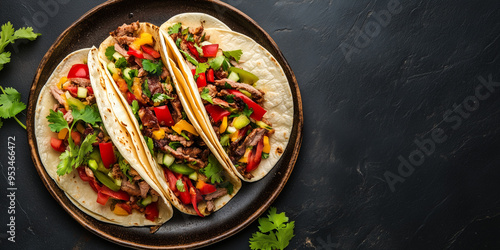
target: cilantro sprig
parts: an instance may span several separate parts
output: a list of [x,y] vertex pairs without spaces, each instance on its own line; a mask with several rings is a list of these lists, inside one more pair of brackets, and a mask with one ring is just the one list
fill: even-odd
[[263,217],[259,218],[259,227],[260,232],[257,232],[253,234],[249,241],[250,245],[249,245],[252,250],[261,249],[283,249],[287,247],[290,241],[294,236],[294,221],[289,222],[289,218],[285,214],[284,212],[277,214],[276,211],[277,211],[275,207],[270,207],[268,217],[266,218]]
[[159,75],[162,73],[162,69],[163,65],[161,61],[155,62],[147,59],[143,59],[142,62],[143,69],[148,72],[154,75]]
[[[75,168],[81,165],[84,161],[86,155],[92,151],[92,144],[97,141],[96,139],[97,135],[93,134],[86,137],[79,147],[73,141],[71,136],[68,137],[68,149],[60,155],[60,161],[57,167],[57,174],[61,176],[70,173]],[[68,134],[71,134],[74,125],[81,121],[94,125],[98,122],[102,121],[97,108],[89,106],[85,106],[85,108],[81,110],[76,109],[72,110],[73,121],[71,125],[65,120],[62,112],[50,110],[49,114],[46,118],[48,119],[50,131],[59,132],[64,129],[68,129]]]
[[212,184],[219,183],[223,182],[222,173],[222,167],[214,155],[210,155],[208,158],[208,165],[200,170],[200,173],[204,174],[207,178],[209,178]]
[[[0,94],[0,117],[3,119],[13,118],[17,121],[19,125],[26,129],[26,126],[15,116],[26,108],[26,105],[20,101],[21,95],[18,91],[12,88],[5,88],[5,90],[0,85],[0,89],[3,94]],[[0,118],[0,128],[2,127],[3,123]]]
[[27,39],[31,41],[35,40],[39,36],[42,34],[38,33],[34,33],[32,27],[25,27],[15,30],[9,21],[1,26],[0,37],[0,70],[2,70],[4,65],[10,62],[10,58],[11,54],[10,52],[4,52],[5,47],[9,44],[14,42],[19,39]]
[[204,87],[200,94],[200,97],[210,103],[213,104],[213,102],[212,98],[209,93],[210,92],[208,88]]
[[[0,35],[0,70],[2,70],[5,64],[9,63],[11,59],[10,60],[11,53],[7,51],[4,51],[6,46],[14,42],[19,39],[27,39],[31,41],[35,40],[39,36],[42,34],[38,33],[34,33],[32,27],[25,27],[15,30],[9,21],[1,26]],[[15,116],[19,113],[25,109],[26,105],[20,101],[21,94],[13,88],[4,88],[0,86],[1,93],[0,96],[0,117],[3,119],[14,118],[19,125],[25,129],[27,127]],[[3,123],[0,118],[0,128],[2,127]]]

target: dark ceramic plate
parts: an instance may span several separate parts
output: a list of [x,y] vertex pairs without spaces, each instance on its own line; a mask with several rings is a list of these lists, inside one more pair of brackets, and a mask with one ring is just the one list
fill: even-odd
[[[214,243],[233,235],[247,226],[265,212],[284,187],[292,171],[298,155],[301,143],[303,123],[302,103],[296,78],[282,54],[270,36],[245,14],[226,4],[216,1],[168,1],[162,0],[144,1],[123,0],[107,2],[97,7],[87,13],[62,33],[43,58],[39,66],[30,91],[28,114],[28,137],[33,161],[39,174],[45,185],[52,195],[71,216],[87,229],[99,236],[122,245],[140,248],[160,248],[165,249],[201,247]],[[232,29],[250,36],[273,54],[285,71],[294,97],[294,124],[289,143],[282,158],[266,177],[255,183],[244,183],[242,189],[225,207],[208,217],[204,218],[184,215],[176,210],[172,219],[166,223],[155,233],[151,235],[149,227],[128,228],[100,222],[85,214],[72,204],[46,172],[41,162],[37,149],[34,131],[34,113],[37,98],[41,89],[56,66],[67,54],[78,49],[96,46],[107,37],[109,32],[122,24],[138,20],[160,25],[172,16],[184,12],[203,12],[216,17],[227,24]]]

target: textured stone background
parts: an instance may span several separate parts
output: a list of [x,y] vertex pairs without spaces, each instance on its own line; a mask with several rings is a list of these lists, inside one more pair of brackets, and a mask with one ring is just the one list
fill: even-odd
[[[296,222],[295,235],[288,249],[498,249],[500,229],[500,188],[500,131],[499,127],[500,85],[499,61],[500,43],[500,4],[496,1],[404,1],[300,0],[257,1],[226,0],[255,20],[276,42],[296,75],[302,95],[305,121],[303,144],[297,164],[285,188],[273,205]],[[67,215],[45,189],[27,152],[26,134],[14,121],[6,121],[0,133],[0,152],[5,152],[8,136],[16,136],[17,166],[16,176],[20,182],[17,197],[17,244],[11,244],[6,239],[5,227],[0,226],[0,244],[12,248],[89,249],[117,247],[87,231]],[[31,25],[44,35],[35,42],[16,44],[7,48],[12,52],[12,62],[0,72],[0,85],[17,87],[26,102],[35,71],[44,54],[62,31],[101,1],[57,0],[59,7],[57,12],[44,11],[40,4],[53,0],[2,1],[0,12],[0,23],[11,21],[16,27]],[[248,240],[258,227],[255,222],[236,235],[210,247],[216,249],[248,249]],[[6,183],[0,176],[0,223],[6,224]],[[5,153],[0,153],[1,173],[6,176],[7,157]]]

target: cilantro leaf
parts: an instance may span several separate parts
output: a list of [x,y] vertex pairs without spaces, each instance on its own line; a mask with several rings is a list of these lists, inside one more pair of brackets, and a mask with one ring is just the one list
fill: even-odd
[[179,147],[183,145],[179,142],[177,141],[173,141],[169,143],[168,146],[173,149],[175,150]]
[[120,57],[115,63],[115,67],[118,68],[123,69],[127,67],[128,63],[126,59],[124,58],[126,57]]
[[228,103],[234,103],[234,98],[235,96],[231,94],[229,96],[228,94],[225,98]]
[[225,188],[226,188],[229,195],[231,195],[232,194],[234,190],[234,186],[233,185],[231,182],[227,181],[220,185],[220,187]]
[[203,72],[207,71],[207,70],[209,67],[208,63],[199,63],[196,68],[195,74],[203,73]]
[[183,41],[179,38],[177,38],[176,43],[177,48],[180,48],[180,43]]
[[225,147],[229,146],[230,144],[229,142],[230,136],[229,134],[225,134],[221,136],[220,141],[221,145]]
[[145,95],[149,98],[151,98],[151,93],[149,89],[149,86],[148,81],[146,78],[143,84],[142,89],[142,90]]
[[32,28],[30,27],[24,27],[19,29],[15,31],[12,24],[9,21],[1,26],[0,37],[0,52],[1,54],[4,50],[4,49],[8,44],[13,43],[18,39],[27,39],[31,41],[35,40],[35,39],[42,34],[38,33],[34,33]]
[[105,55],[109,61],[113,61],[113,54],[117,51],[114,48],[114,46],[109,46],[106,48]]
[[191,54],[184,52],[186,51],[180,50],[179,51],[185,56],[186,60],[187,60],[191,63],[196,66],[199,64],[197,60],[190,55]]
[[259,218],[259,225],[258,227],[260,231],[253,234],[249,241],[251,249],[283,249],[287,247],[290,241],[294,236],[294,221],[287,223],[290,220],[286,216],[284,212],[277,214],[275,209],[277,208],[271,207],[268,214],[267,218]]
[[181,192],[185,192],[185,188],[183,183],[182,180],[183,179],[178,179],[176,183],[176,188]]
[[204,56],[202,48],[200,47],[195,43],[194,42],[194,47],[195,47],[200,57],[203,57]]
[[46,118],[48,119],[49,125],[48,124],[49,127],[52,132],[58,132],[65,128],[69,129],[69,127],[67,121],[65,120],[63,116],[64,116],[62,112],[60,111],[54,112],[56,111],[50,110],[49,114]]
[[240,60],[242,53],[243,53],[241,49],[237,50],[229,51],[223,51],[224,56],[229,59],[233,58],[234,60],[238,62]]
[[163,65],[161,61],[155,62],[147,59],[143,59],[142,62],[143,69],[148,72],[154,75],[159,75],[162,73],[162,69]]
[[15,31],[14,35],[14,39],[27,39],[31,41],[35,40],[35,39],[42,34],[38,33],[34,33],[32,27],[24,27]]
[[182,26],[182,24],[181,23],[177,23],[172,26],[168,28],[168,34],[171,35],[177,33],[178,33]]
[[124,175],[128,178],[129,182],[133,183],[133,177],[128,174],[128,172],[130,169],[130,165],[128,163],[121,154],[118,153],[118,161],[120,169]]
[[294,236],[294,221],[291,222],[287,224],[283,227],[277,229],[276,238],[277,236],[278,242],[277,246],[279,249],[283,249],[287,247],[289,243],[289,242]]
[[249,116],[253,113],[253,109],[249,108],[247,104],[245,103],[243,111],[243,114],[247,116],[247,117],[251,117]]
[[154,155],[154,150],[153,152],[154,147],[154,143],[152,139],[152,138],[145,136],[144,137],[144,138],[147,144],[148,148],[150,151],[151,155]]
[[95,126],[96,122],[100,122],[102,121],[100,115],[100,114],[97,108],[93,106],[86,105],[84,109],[80,110],[76,109],[72,110],[72,115],[74,119],[73,124],[76,124],[77,121],[84,121],[85,123],[89,123]]
[[81,145],[78,151],[77,157],[75,161],[74,166],[77,167],[81,165],[84,161],[87,154],[91,152],[93,149],[92,144],[96,142],[97,142],[97,133],[94,133],[94,134],[86,136],[86,137],[81,144]]
[[201,98],[207,101],[212,104],[213,104],[213,102],[212,98],[209,93],[209,89],[205,87],[200,94]]
[[12,88],[7,88],[4,90],[4,94],[0,94],[0,117],[1,117],[5,119],[13,117],[22,111],[26,108],[26,105],[20,101],[21,96],[19,92],[16,90]]
[[184,36],[188,34],[189,32],[189,28],[186,28],[182,30],[181,34]]
[[137,100],[133,100],[132,103],[132,110],[133,114],[136,114],[138,112],[139,108],[140,108]]
[[157,93],[155,94],[154,94],[152,99],[154,103],[161,103],[167,100],[175,99],[163,93]]
[[286,216],[284,212],[283,212],[279,214],[276,213],[277,209],[275,207],[271,207],[269,210],[269,216],[268,214],[269,221],[270,221],[274,224],[276,228],[280,228],[284,223],[288,222],[289,218],[287,217]]
[[59,159],[61,160],[58,165],[56,173],[60,176],[70,173],[73,170],[72,165],[72,160],[70,155],[70,151],[67,150],[60,155]]
[[0,54],[0,70],[2,69],[4,64],[6,64],[10,62],[10,58],[11,54],[10,52],[5,52]]
[[192,33],[188,33],[188,35],[186,39],[186,41],[191,42],[195,42],[194,39],[194,37]]
[[225,57],[221,55],[209,60],[208,62],[211,68],[215,70],[218,70],[222,65],[225,60]]
[[214,155],[211,154],[208,158],[208,165],[205,167],[199,170],[200,172],[210,179],[211,183],[216,184],[214,183],[219,183],[223,182],[222,173],[222,167]]
[[262,153],[262,158],[264,159],[268,159],[270,155],[268,154],[270,153]]

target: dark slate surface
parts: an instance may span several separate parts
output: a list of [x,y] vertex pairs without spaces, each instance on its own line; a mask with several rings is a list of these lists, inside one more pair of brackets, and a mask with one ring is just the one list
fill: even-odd
[[[227,0],[233,5],[254,19],[276,42],[296,74],[302,94],[305,120],[303,143],[299,158],[288,184],[273,205],[296,222],[295,236],[290,243],[289,249],[499,249],[500,201],[499,195],[500,178],[500,119],[498,108],[500,104],[500,39],[500,4],[496,1],[399,1],[303,0],[255,1]],[[0,180],[0,248],[24,249],[29,248],[78,249],[113,248],[117,246],[90,233],[69,217],[48,193],[37,174],[28,152],[26,133],[13,121],[5,121],[0,134],[0,164],[2,176]],[[7,47],[12,53],[12,62],[0,72],[0,85],[17,87],[26,103],[30,85],[40,60],[59,34],[88,10],[98,5],[98,1],[54,0],[2,1],[0,12],[0,24],[10,20],[16,27],[31,25],[44,35],[36,41]],[[16,243],[7,242],[8,205],[7,180],[8,171],[7,146],[9,137],[15,137],[16,155]],[[248,249],[248,240],[258,227],[254,223],[236,235],[210,247],[218,249]],[[44,11],[43,3],[55,3],[49,9]],[[25,120],[25,112],[19,118]]]

